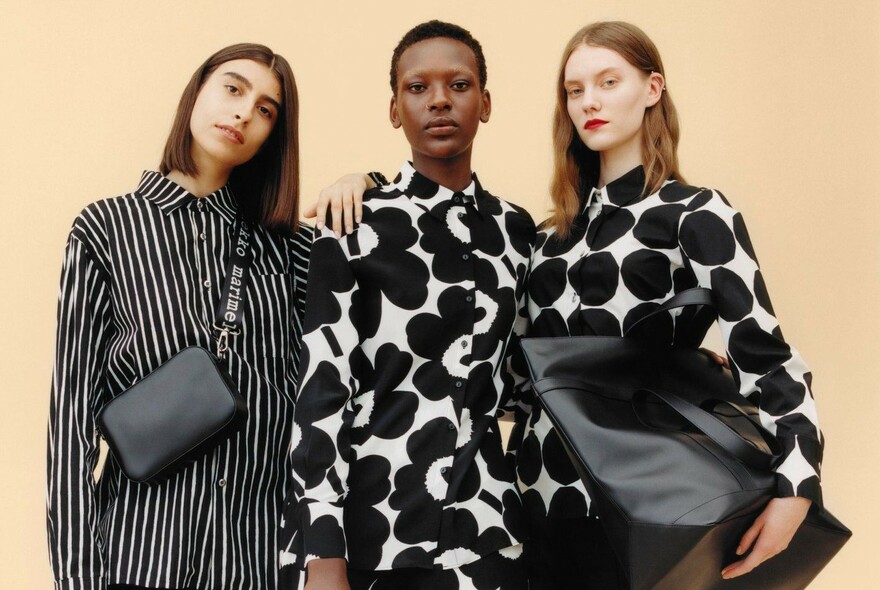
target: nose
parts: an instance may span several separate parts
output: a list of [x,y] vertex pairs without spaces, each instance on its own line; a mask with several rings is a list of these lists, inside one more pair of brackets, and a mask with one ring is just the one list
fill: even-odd
[[253,108],[250,109],[246,108],[238,108],[234,115],[234,118],[236,121],[240,121],[242,125],[245,125],[251,120]]
[[597,93],[595,90],[588,88],[584,90],[581,100],[581,107],[585,112],[601,110],[601,104],[598,98]]
[[447,110],[451,109],[451,101],[449,95],[449,90],[444,86],[439,85],[431,90],[428,98],[427,107],[429,111]]

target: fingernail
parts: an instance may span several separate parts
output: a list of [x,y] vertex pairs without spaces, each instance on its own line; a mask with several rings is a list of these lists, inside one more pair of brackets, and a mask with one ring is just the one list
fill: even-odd
[[347,234],[351,234],[353,230],[351,226],[347,226],[346,228],[346,232]]
[[360,216],[356,216],[355,221],[358,223],[360,223],[362,218]]
[[324,223],[322,222],[317,222],[316,226],[318,230],[319,230],[323,229],[324,225]]
[[744,553],[744,549],[742,547],[738,547],[736,550],[736,554],[738,555],[742,555]]

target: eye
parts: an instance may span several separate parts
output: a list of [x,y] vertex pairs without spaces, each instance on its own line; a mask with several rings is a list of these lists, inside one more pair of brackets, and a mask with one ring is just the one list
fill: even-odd
[[408,89],[412,92],[417,92],[415,93],[421,92],[425,90],[425,85],[420,83],[413,83],[409,85],[408,84]]
[[466,81],[456,81],[450,86],[456,90],[465,90],[469,88],[470,84]]
[[228,91],[231,94],[235,95],[240,94],[239,88],[234,85],[225,85],[225,87]]
[[615,79],[610,78],[603,81],[602,84],[603,87],[609,88],[617,85],[618,81]]
[[569,98],[573,98],[578,96],[582,94],[583,92],[582,88],[576,87],[571,87],[567,89],[567,94]]
[[271,120],[274,116],[274,112],[270,108],[263,106],[259,106],[258,109],[261,114],[265,117]]

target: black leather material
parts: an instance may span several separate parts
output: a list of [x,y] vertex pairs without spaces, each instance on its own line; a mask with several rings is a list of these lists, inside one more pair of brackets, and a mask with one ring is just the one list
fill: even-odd
[[[756,408],[740,395],[731,375],[698,350],[655,346],[633,338],[585,337],[524,339],[522,343],[537,397],[557,429],[571,459],[588,490],[614,550],[628,578],[631,590],[804,589],[851,536],[851,532],[823,509],[813,510],[786,551],[740,579],[722,580],[720,569],[739,559],[734,553],[740,538],[775,492],[775,476],[770,468],[778,457],[778,442],[758,424]],[[681,305],[708,305],[704,294],[688,293],[656,310],[656,314]]]
[[106,404],[97,416],[98,425],[123,473],[131,480],[141,482],[159,481],[215,447],[242,427],[247,419],[247,406],[212,353],[200,347],[188,347],[178,353],[140,381]]

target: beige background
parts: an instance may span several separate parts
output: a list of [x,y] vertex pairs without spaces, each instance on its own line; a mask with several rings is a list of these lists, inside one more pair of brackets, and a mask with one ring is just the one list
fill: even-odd
[[577,28],[596,19],[625,19],[642,26],[657,43],[667,66],[669,88],[683,118],[682,164],[690,182],[720,188],[746,216],[785,333],[811,363],[822,423],[828,440],[823,482],[828,505],[856,531],[852,542],[812,587],[817,589],[880,588],[877,559],[880,542],[877,471],[880,417],[876,383],[880,272],[878,240],[878,132],[880,128],[880,10],[875,2],[757,1],[724,2],[684,1],[610,3],[593,0],[538,2],[447,1],[439,4],[394,1],[354,3],[325,0],[318,2],[60,2],[3,0],[0,16],[0,149],[2,202],[0,372],[4,398],[0,430],[2,517],[0,588],[50,589],[43,521],[45,436],[58,273],[65,237],[73,217],[87,202],[132,190],[142,169],[156,166],[180,92],[191,73],[206,56],[224,45],[243,40],[265,42],[292,62],[300,88],[303,185],[308,198],[343,172],[378,168],[392,175],[407,153],[404,137],[387,123],[388,67],[392,47],[407,28],[433,16],[455,21],[472,30],[484,45],[495,106],[491,122],[480,131],[475,164],[484,184],[543,218],[548,204],[549,128],[557,63],[564,43]]

